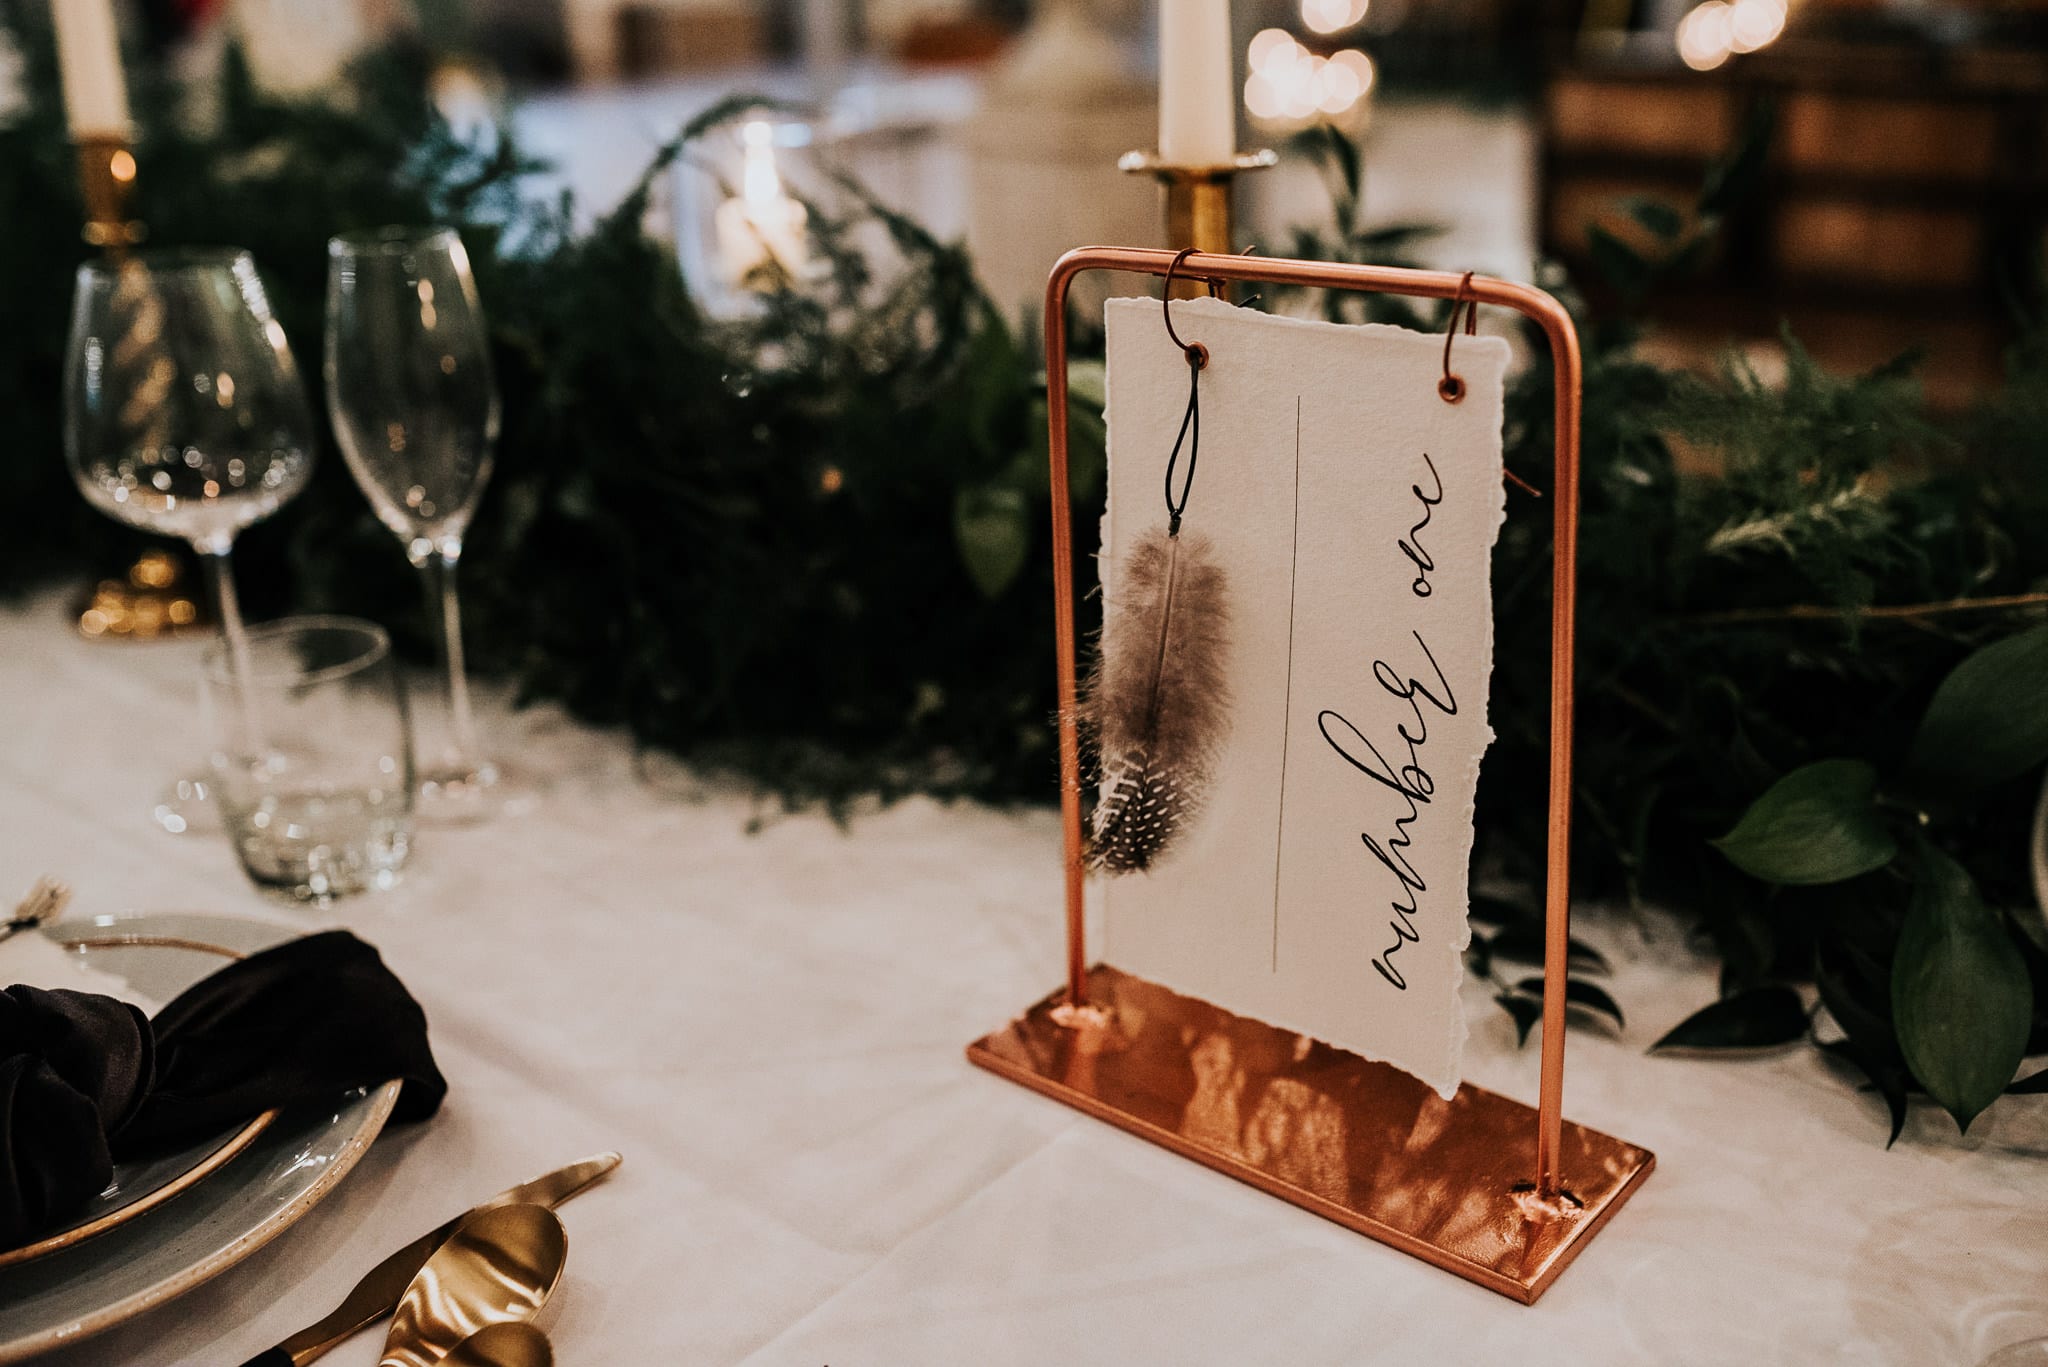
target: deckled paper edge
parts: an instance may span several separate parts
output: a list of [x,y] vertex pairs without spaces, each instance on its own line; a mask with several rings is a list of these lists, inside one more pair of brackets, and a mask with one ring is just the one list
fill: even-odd
[[[1488,481],[1487,525],[1483,544],[1487,559],[1487,590],[1481,648],[1482,695],[1481,742],[1462,777],[1469,783],[1469,795],[1461,810],[1460,875],[1464,906],[1456,947],[1455,966],[1448,985],[1456,1028],[1450,1042],[1448,1080],[1427,1080],[1445,1101],[1454,1098],[1462,1082],[1463,1056],[1471,1031],[1462,996],[1466,977],[1465,953],[1471,942],[1472,855],[1476,842],[1476,799],[1484,761],[1498,735],[1492,724],[1492,677],[1494,672],[1497,602],[1493,572],[1495,554],[1506,515],[1506,482],[1504,477]],[[1504,338],[1470,339],[1474,342],[1491,341],[1491,346],[1469,345],[1458,364],[1468,367],[1476,356],[1491,370],[1491,430],[1503,473],[1505,466],[1505,396],[1509,348]],[[1466,401],[1478,390],[1467,384]]]

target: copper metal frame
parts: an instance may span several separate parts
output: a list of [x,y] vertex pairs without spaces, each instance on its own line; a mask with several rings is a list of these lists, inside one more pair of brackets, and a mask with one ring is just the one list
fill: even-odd
[[1167,276],[1177,253],[1154,249],[1088,246],[1063,255],[1048,279],[1045,303],[1050,462],[1067,943],[1067,985],[1004,1029],[968,1047],[970,1061],[1497,1291],[1530,1304],[1652,1169],[1653,1154],[1563,1120],[1581,371],[1577,332],[1555,298],[1530,286],[1472,274],[1198,253],[1177,267],[1188,277],[1452,299],[1509,307],[1538,324],[1548,341],[1555,373],[1554,543],[1548,859],[1539,1106],[1536,1110],[1467,1084],[1449,1103],[1400,1072],[1087,962],[1067,420],[1067,297],[1074,279],[1093,269]]

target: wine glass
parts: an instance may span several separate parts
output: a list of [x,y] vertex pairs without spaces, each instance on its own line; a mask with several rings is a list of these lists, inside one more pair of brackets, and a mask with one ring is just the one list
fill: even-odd
[[485,322],[464,245],[454,229],[390,227],[332,239],[325,334],[325,373],[330,417],[349,468],[380,520],[396,535],[423,580],[443,680],[441,717],[416,717],[422,795],[439,816],[459,819],[483,814],[483,797],[499,783],[500,770],[478,753],[464,670],[456,575],[464,534],[491,473],[499,410]]
[[[252,258],[240,248],[154,250],[88,262],[78,271],[65,373],[67,462],[87,502],[120,522],[188,540],[203,565],[227,656],[238,670],[247,671],[248,647],[228,557],[239,532],[273,514],[305,486],[315,457],[312,417],[285,334],[271,311]],[[174,833],[188,828],[195,803],[204,801],[204,780],[186,779],[157,808],[157,819]]]

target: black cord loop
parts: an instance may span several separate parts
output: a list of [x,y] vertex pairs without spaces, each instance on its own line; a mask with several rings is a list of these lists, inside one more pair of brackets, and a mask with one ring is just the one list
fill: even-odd
[[[1167,333],[1175,346],[1182,350],[1191,366],[1198,369],[1207,364],[1209,354],[1207,348],[1199,343],[1190,344],[1183,341],[1173,326],[1170,310],[1171,292],[1175,276],[1188,257],[1196,252],[1195,247],[1180,250],[1167,269],[1162,297],[1162,315]],[[1217,282],[1211,279],[1208,284],[1212,297],[1217,293]]]
[[[1198,458],[1200,434],[1199,381],[1204,362],[1195,359],[1190,348],[1189,363],[1190,389],[1183,420],[1167,465],[1164,480],[1165,503],[1169,516],[1169,536],[1177,536],[1188,500]],[[1187,451],[1187,464],[1177,500],[1174,490],[1175,473],[1184,444]]]
[[[1168,336],[1183,353],[1189,367],[1190,384],[1188,401],[1164,476],[1165,505],[1169,516],[1168,536],[1178,536],[1190,492],[1198,458],[1200,433],[1199,384],[1201,373],[1209,361],[1209,351],[1201,343],[1185,343],[1174,328],[1170,311],[1171,289],[1176,274],[1194,248],[1179,251],[1167,270],[1162,305],[1162,314]],[[1175,477],[1183,447],[1187,452],[1187,465],[1176,497]],[[1216,292],[1216,281],[1210,280],[1209,285],[1212,295]]]
[[1448,320],[1443,359],[1442,374],[1438,387],[1439,396],[1447,403],[1457,404],[1465,397],[1466,387],[1462,377],[1451,373],[1450,364],[1452,343],[1457,334],[1460,309],[1465,310],[1464,329],[1467,336],[1476,334],[1478,300],[1470,297],[1470,288],[1475,272],[1467,271],[1461,279]]

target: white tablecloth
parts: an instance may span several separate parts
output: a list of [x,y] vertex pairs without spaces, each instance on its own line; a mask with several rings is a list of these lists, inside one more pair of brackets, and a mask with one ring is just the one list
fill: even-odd
[[[1646,1044],[1713,994],[1710,967],[1668,926],[1584,915],[1580,929],[1616,957],[1627,1031],[1575,1033],[1568,1071],[1567,1116],[1655,1150],[1658,1170],[1535,1308],[1524,1308],[969,1067],[961,1048],[1054,987],[1062,969],[1054,816],[909,801],[838,828],[821,815],[777,818],[748,834],[763,809],[729,790],[678,797],[637,777],[628,741],[541,711],[484,713],[495,748],[542,782],[536,809],[477,829],[424,831],[402,890],[313,914],[280,909],[244,882],[223,839],[161,835],[144,815],[156,787],[198,759],[193,647],[89,644],[70,634],[54,597],[0,613],[0,885],[55,871],[77,886],[74,914],[177,908],[346,925],[376,944],[425,1006],[452,1093],[433,1122],[389,1131],[333,1195],[274,1243],[193,1295],[48,1360],[68,1367],[239,1362],[326,1311],[381,1254],[476,1200],[571,1158],[614,1147],[627,1157],[617,1176],[562,1209],[573,1249],[554,1333],[563,1364],[1043,1365],[1048,1364],[1966,1364],[2048,1325],[2048,1097],[2003,1102],[1963,1141],[1945,1115],[1921,1106],[1889,1153],[1878,1104],[1838,1080],[1810,1050],[1720,1063],[1646,1057]],[[1468,1077],[1533,1102],[1536,1060],[1475,986]],[[339,1367],[375,1362],[377,1335],[364,1335],[326,1359]]]

